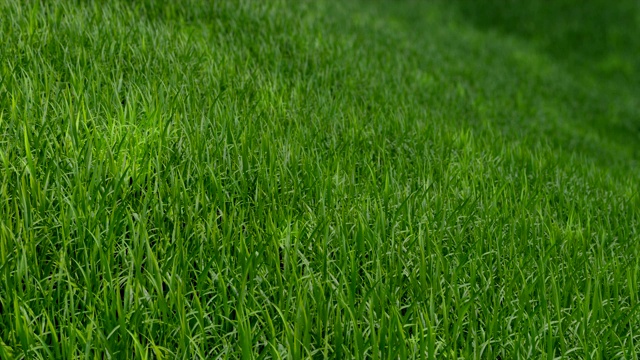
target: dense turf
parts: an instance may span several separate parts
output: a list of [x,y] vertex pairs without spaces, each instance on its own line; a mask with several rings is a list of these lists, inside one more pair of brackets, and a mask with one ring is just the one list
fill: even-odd
[[387,1],[336,4],[332,1],[187,1],[177,5],[155,1],[124,2],[0,0],[0,358],[264,358],[596,358],[636,358],[640,348],[640,185],[640,107],[639,44],[638,35],[640,16],[636,1],[555,2],[553,6],[486,0],[484,9],[467,0],[433,2]]

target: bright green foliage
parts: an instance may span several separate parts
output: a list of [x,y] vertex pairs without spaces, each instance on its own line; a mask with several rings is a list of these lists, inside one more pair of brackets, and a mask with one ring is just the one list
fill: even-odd
[[635,1],[593,1],[576,13],[566,0],[547,6],[488,0],[483,13],[473,1],[230,1],[0,1],[0,359],[374,358],[484,359],[635,358],[640,350],[640,182],[639,11]]

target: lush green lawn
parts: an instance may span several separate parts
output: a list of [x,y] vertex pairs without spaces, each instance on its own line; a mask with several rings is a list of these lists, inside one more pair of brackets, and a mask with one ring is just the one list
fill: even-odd
[[436,358],[529,359],[554,358],[635,359],[640,351],[640,37],[640,11],[636,0],[546,1],[448,1],[219,1],[189,0],[176,5],[153,0],[130,2],[0,0],[0,359],[139,358]]

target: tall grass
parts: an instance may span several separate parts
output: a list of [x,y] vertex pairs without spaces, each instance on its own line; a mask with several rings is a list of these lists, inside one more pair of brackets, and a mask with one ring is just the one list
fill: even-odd
[[186,4],[71,1],[32,2],[0,0],[0,231],[0,359],[111,358],[118,359],[231,358],[450,358],[637,358],[640,329],[639,294],[640,267],[637,122],[640,116],[632,84],[594,85],[584,69],[574,72],[528,40],[474,27],[453,7],[443,3],[350,3],[274,1],[190,1]]

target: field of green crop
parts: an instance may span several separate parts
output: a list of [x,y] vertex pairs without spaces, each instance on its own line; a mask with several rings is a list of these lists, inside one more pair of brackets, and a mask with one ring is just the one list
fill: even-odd
[[637,359],[640,348],[640,5],[637,0],[482,0],[349,0],[190,0],[180,1],[0,0],[0,359],[350,359]]

